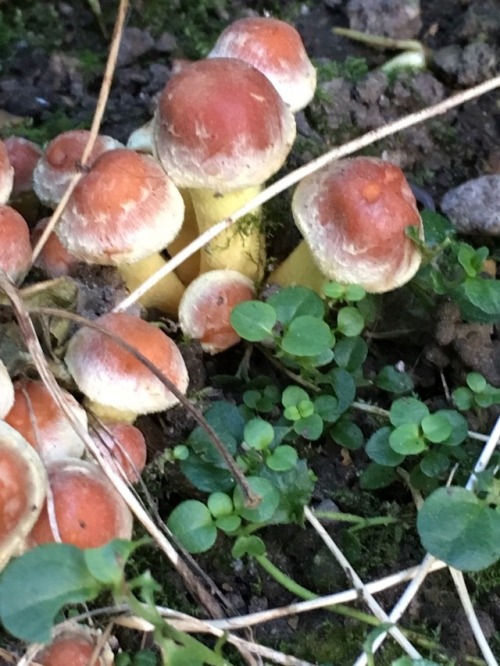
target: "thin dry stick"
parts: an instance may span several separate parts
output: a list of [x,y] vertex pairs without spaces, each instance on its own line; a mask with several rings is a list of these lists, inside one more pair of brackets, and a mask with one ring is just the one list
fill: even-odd
[[[311,524],[332,554],[334,555],[346,574],[353,582],[362,598],[376,617],[382,622],[389,622],[389,618],[385,611],[375,599],[342,552],[309,507],[304,507],[304,514],[309,523]],[[422,658],[420,654],[401,631],[398,627],[391,627],[388,631],[413,660]]]
[[[89,158],[95,143],[106,107],[117,60],[124,25],[128,10],[129,0],[120,0],[111,43],[100,91],[87,142],[81,157],[80,163],[83,168]],[[35,246],[32,256],[32,263],[36,260],[47,241],[50,234],[59,220],[67,204],[72,193],[82,176],[83,170],[73,176],[64,194],[53,213],[41,236]]]
[[[404,613],[414,597],[434,563],[435,559],[432,555],[427,554],[419,567],[415,576],[389,615],[390,622],[397,622]],[[466,485],[467,489],[472,490],[476,481],[476,474],[482,471],[487,467],[488,463],[496,448],[500,439],[500,417],[496,423],[477,461],[473,471]],[[385,639],[388,634],[384,633],[376,638],[372,646],[373,653],[378,649]],[[353,666],[365,666],[367,662],[366,653],[362,653]],[[497,666],[496,660],[488,662],[488,666]]]
[[183,579],[187,587],[200,602],[203,607],[214,617],[224,617],[224,612],[179,556],[164,534],[158,528],[128,486],[116,471],[110,454],[99,447],[63,399],[60,388],[50,370],[37,337],[34,327],[27,310],[15,287],[4,271],[0,269],[0,290],[3,290],[11,302],[23,339],[41,378],[49,390],[56,403],[65,415],[72,427],[98,462],[114,486],[137,518],[167,556]]
[[197,251],[203,247],[220,233],[228,228],[243,217],[272,198],[333,161],[349,155],[386,137],[442,114],[488,92],[500,86],[500,75],[481,84],[452,96],[437,104],[430,106],[385,125],[339,147],[335,148],[316,159],[292,172],[264,190],[253,199],[236,211],[228,218],[216,224],[196,239],[180,252],[114,308],[114,312],[126,310],[167,274],[171,272]]

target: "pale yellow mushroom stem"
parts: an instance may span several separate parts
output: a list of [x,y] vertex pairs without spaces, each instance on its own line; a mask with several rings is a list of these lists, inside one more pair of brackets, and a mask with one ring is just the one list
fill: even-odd
[[[235,270],[245,275],[254,281],[258,281],[262,278],[265,261],[265,240],[260,228],[260,220],[261,212],[259,207],[236,225],[219,235],[201,251],[200,273],[216,269],[230,269]],[[204,189],[194,189],[190,191],[198,222],[198,228],[200,234],[218,222],[228,217],[258,194],[262,190],[261,185],[225,193],[217,193],[212,190]]]
[[303,239],[299,244],[285,260],[271,273],[267,279],[268,284],[276,284],[280,286],[285,286],[300,285],[308,287],[316,292],[321,293],[323,286],[328,279],[321,272],[314,260],[311,251]]
[[[180,231],[177,236],[169,245],[167,249],[170,256],[173,257],[197,238],[199,234],[196,214],[189,191],[185,189],[179,189],[183,199],[185,207],[184,220]],[[200,274],[200,251],[193,254],[179,266],[176,268],[175,272],[186,287]]]

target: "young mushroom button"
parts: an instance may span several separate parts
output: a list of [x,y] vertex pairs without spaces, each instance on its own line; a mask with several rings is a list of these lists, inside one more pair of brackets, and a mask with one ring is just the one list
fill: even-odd
[[238,58],[252,65],[269,79],[291,111],[295,113],[308,105],[314,94],[316,86],[316,70],[310,61],[299,33],[292,25],[278,19],[267,17],[248,17],[235,21],[222,32],[208,57]]
[[297,187],[293,197],[292,210],[295,221],[305,239],[297,248],[269,277],[269,282],[285,285],[294,283],[317,288],[319,274],[345,284],[360,284],[367,292],[378,293],[390,291],[403,285],[415,275],[421,263],[421,253],[416,243],[406,235],[407,227],[414,227],[418,236],[423,237],[423,226],[414,197],[402,171],[395,165],[380,159],[360,157],[337,161],[306,178]]
[[[69,342],[65,360],[69,370],[78,387],[89,399],[91,409],[104,420],[132,422],[138,415],[163,411],[178,403],[178,399],[143,363],[111,337],[97,330],[86,327],[79,330]],[[188,374],[183,358],[176,344],[157,327],[135,316],[124,313],[110,313],[100,317],[95,322],[116,338],[123,340],[149,360],[162,374],[172,382],[180,393],[185,394],[188,384]]]

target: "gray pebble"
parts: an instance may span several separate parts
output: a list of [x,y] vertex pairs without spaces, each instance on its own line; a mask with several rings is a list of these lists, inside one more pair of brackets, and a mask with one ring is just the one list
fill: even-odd
[[496,235],[500,234],[500,174],[494,174],[480,177],[466,182],[446,193],[441,204],[441,208],[460,232],[467,234],[477,234]]

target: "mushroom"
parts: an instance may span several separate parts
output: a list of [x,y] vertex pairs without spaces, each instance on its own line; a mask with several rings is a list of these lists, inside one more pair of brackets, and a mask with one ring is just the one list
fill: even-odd
[[[32,447],[36,449],[44,463],[64,458],[79,458],[83,455],[85,447],[84,443],[72,427],[66,416],[55,401],[44,383],[39,380],[19,380],[14,384],[15,398],[13,406],[5,417],[5,421],[19,432]],[[87,418],[86,413],[73,397],[65,389],[60,389],[62,398],[68,407],[83,426],[87,428]]]
[[99,467],[92,462],[66,459],[50,462],[46,467],[50,491],[37,520],[28,538],[29,546],[34,546],[54,542],[68,543],[81,548],[93,548],[101,546],[116,538],[130,539],[132,532],[132,515],[125,502]]
[[14,174],[12,194],[17,195],[32,191],[33,189],[33,173],[36,166],[43,153],[42,149],[34,142],[22,137],[13,136],[5,139],[4,143],[10,162],[14,170]]
[[291,111],[295,113],[308,105],[314,95],[316,84],[316,70],[309,59],[300,35],[292,25],[278,19],[267,17],[247,17],[231,23],[221,34],[207,57],[237,58],[251,64],[269,79]]
[[4,418],[11,408],[14,402],[14,387],[8,371],[2,360],[0,358],[0,419]]
[[[165,263],[159,252],[175,238],[182,224],[184,205],[179,191],[157,162],[151,157],[126,149],[118,149],[103,153],[76,186],[63,213],[56,232],[64,247],[79,260],[104,265],[116,265],[130,290],[134,289]],[[171,273],[144,296],[141,302],[145,307],[157,307],[176,317],[179,301],[185,286]]]
[[421,262],[421,254],[417,245],[404,233],[408,227],[414,227],[419,236],[423,238],[423,226],[414,197],[403,173],[398,167],[381,159],[358,157],[335,162],[301,181],[295,191],[292,202],[292,210],[295,221],[305,238],[294,251],[269,277],[268,282],[282,285],[301,284],[318,290],[322,275],[339,282],[360,284],[367,292],[378,293],[393,290],[409,281],[417,271]]
[[115,464],[118,469],[129,482],[134,483],[138,480],[146,464],[147,452],[146,442],[144,436],[140,430],[132,424],[117,422],[115,423],[106,423],[90,434],[97,444],[104,444],[114,458]]
[[[91,663],[95,666],[112,666],[114,658],[108,643],[103,641],[100,634],[96,630],[73,622],[71,627],[65,627],[56,632],[51,642],[35,653],[32,663],[41,666],[87,666]],[[92,657],[98,645],[102,646],[96,660],[91,662]]]
[[238,303],[255,298],[255,287],[250,279],[237,271],[220,269],[206,272],[198,277],[187,287],[179,306],[179,323],[184,334],[200,342],[203,350],[213,354],[224,351],[239,342],[240,338],[230,323],[230,315],[232,310]]
[[20,281],[28,271],[31,265],[31,248],[28,225],[23,217],[15,210],[11,206],[0,205],[0,269],[4,270],[13,281]]
[[[89,399],[91,409],[103,420],[132,422],[137,415],[162,411],[176,405],[178,400],[152,372],[139,360],[112,338],[97,330],[86,327],[79,330],[70,340],[65,359],[68,368],[78,387]],[[109,313],[98,318],[95,322],[107,331],[130,345],[143,355],[184,394],[188,385],[188,374],[184,361],[176,344],[157,327],[133,315],[125,313]]]
[[[232,213],[255,196],[264,182],[282,166],[294,141],[296,129],[293,116],[268,79],[256,69],[240,60],[228,58],[214,58],[188,64],[171,77],[161,95],[153,122],[155,151],[165,170],[180,188],[189,188],[196,214],[200,233]],[[246,226],[228,230],[212,241],[201,253],[201,272],[218,268],[228,268],[240,271],[252,279],[257,279],[262,275],[264,243],[262,236],[254,221],[248,220]]]
[[14,177],[14,170],[10,162],[7,150],[3,142],[0,140],[0,204],[5,204],[9,199],[12,190]]
[[[80,162],[82,155],[90,135],[89,130],[71,130],[60,134],[50,141],[33,172],[33,179],[34,189],[41,202],[51,207],[55,207],[62,197],[69,183],[75,174],[81,169]],[[90,167],[101,154],[112,149],[123,147],[121,143],[109,136],[99,135],[96,140],[93,149],[85,166]]]
[[[70,253],[62,244],[55,232],[51,232],[35,261],[34,265],[39,268],[52,278],[70,275],[72,271],[78,265],[79,260]],[[37,243],[48,223],[50,219],[49,217],[39,220],[32,231],[31,238],[33,246]]]
[[0,421],[0,569],[1,571],[11,557],[21,553],[25,546],[25,539],[33,526],[41,510],[46,493],[47,479],[45,470],[37,453],[16,430],[4,422]]

